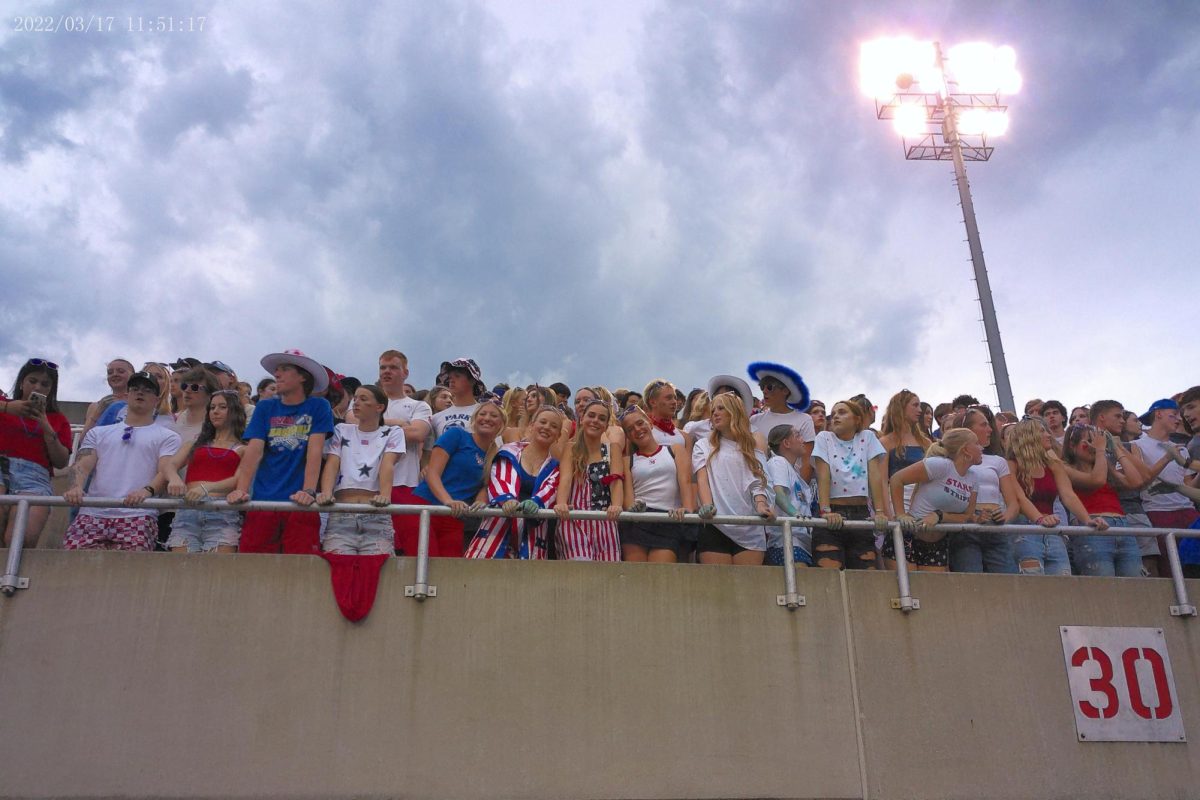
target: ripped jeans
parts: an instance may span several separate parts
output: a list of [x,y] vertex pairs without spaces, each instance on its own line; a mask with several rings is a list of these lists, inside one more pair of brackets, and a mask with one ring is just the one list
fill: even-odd
[[1072,575],[1071,565],[1063,534],[1022,534],[1014,537],[1014,553],[1020,574],[1033,575]]
[[[1071,555],[1080,575],[1096,576],[1139,577],[1142,573],[1142,563],[1140,550],[1137,539],[1133,536],[1098,536],[1073,536],[1071,540]],[[1130,527],[1129,521],[1123,516],[1104,516],[1110,527]]]

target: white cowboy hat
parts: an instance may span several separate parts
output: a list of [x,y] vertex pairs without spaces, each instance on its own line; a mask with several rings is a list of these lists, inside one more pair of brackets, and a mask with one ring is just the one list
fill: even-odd
[[328,374],[324,366],[297,349],[290,349],[282,352],[268,354],[261,359],[260,364],[267,372],[273,374],[275,369],[281,365],[288,364],[304,370],[310,374],[313,380],[313,394],[325,391],[329,384]]
[[744,379],[729,374],[715,375],[709,380],[707,390],[710,398],[715,397],[716,390],[723,386],[729,386],[735,389],[742,401],[748,416],[752,414],[754,406],[754,398],[749,385]]

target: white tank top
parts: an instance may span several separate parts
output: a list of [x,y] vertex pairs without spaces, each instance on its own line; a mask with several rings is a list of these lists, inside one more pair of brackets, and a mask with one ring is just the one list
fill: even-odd
[[661,446],[651,455],[634,454],[631,465],[634,499],[645,501],[648,507],[667,511],[682,507],[678,483],[676,463],[668,447]]

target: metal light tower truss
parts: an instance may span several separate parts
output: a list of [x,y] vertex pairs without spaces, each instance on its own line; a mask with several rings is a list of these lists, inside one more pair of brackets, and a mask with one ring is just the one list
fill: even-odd
[[[967,109],[979,109],[1006,112],[1008,108],[997,94],[948,94],[945,99],[936,93],[910,92],[898,92],[888,101],[875,100],[877,119],[882,120],[895,120],[897,110],[903,107],[925,107],[927,114],[928,132],[916,137],[900,136],[906,160],[928,160],[953,161],[952,146],[947,139],[945,128],[948,109],[954,109],[958,113]],[[985,133],[973,134],[958,133],[963,161],[980,162],[989,160],[994,150]]]

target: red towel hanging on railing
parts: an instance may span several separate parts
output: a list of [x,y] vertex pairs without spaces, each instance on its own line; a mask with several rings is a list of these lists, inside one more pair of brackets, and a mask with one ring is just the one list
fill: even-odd
[[367,616],[373,606],[376,596],[381,568],[390,556],[385,554],[377,555],[351,555],[327,553],[318,554],[328,562],[331,568],[331,581],[335,599],[344,617],[352,622],[358,622]]

